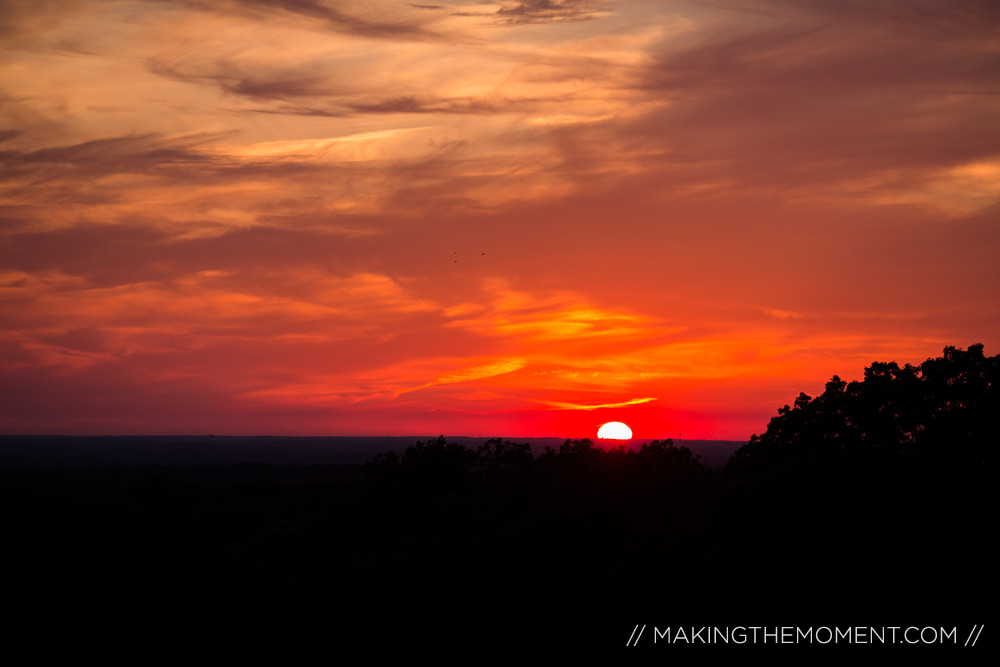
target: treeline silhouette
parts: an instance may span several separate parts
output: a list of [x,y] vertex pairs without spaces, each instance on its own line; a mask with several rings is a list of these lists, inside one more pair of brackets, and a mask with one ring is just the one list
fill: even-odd
[[1000,439],[1000,356],[986,357],[981,343],[964,350],[949,345],[941,358],[928,359],[918,366],[876,362],[864,370],[864,380],[847,383],[835,376],[826,384],[824,392],[815,399],[802,392],[791,406],[780,408],[763,435],[756,435],[732,457],[730,468],[741,470],[760,470],[777,466],[827,466],[845,462],[854,465],[889,461],[894,464],[915,460],[945,465],[956,464],[964,468],[986,463],[986,458]]
[[534,457],[527,445],[496,438],[474,451],[439,438],[375,457],[361,468],[252,465],[210,468],[104,469],[93,471],[0,470],[0,515],[6,538],[7,606],[19,615],[7,636],[34,640],[38,658],[60,647],[209,663],[295,656],[309,651],[336,658],[348,650],[535,647],[576,650],[622,646],[636,623],[666,625],[982,624],[988,600],[978,595],[993,567],[988,546],[993,478],[986,459],[996,437],[998,359],[975,345],[913,367],[874,363],[860,382],[844,383],[835,377],[817,399],[801,395],[721,469],[704,467],[690,450],[665,439],[633,450],[574,439]]

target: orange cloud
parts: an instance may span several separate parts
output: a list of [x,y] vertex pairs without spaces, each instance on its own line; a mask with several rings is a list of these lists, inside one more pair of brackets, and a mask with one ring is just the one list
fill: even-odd
[[590,411],[605,408],[619,408],[646,403],[657,400],[654,396],[646,398],[638,398],[615,403],[611,403],[588,405],[583,405],[561,402],[536,400],[536,402],[549,406],[555,409],[566,410],[579,410]]

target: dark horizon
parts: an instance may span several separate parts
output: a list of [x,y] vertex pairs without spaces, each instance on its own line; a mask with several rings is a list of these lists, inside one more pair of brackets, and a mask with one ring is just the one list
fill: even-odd
[[[568,440],[587,439],[554,437],[520,438],[469,436],[451,436],[446,434],[403,436],[284,436],[266,435],[254,436],[202,435],[115,435],[109,436],[30,434],[0,434],[0,465],[39,465],[44,466],[124,464],[143,465],[190,465],[235,464],[243,462],[304,465],[315,464],[362,464],[379,454],[392,451],[398,454],[418,442],[434,440],[443,435],[448,441],[474,449],[493,439],[529,444],[534,455],[540,455],[547,446],[555,449]],[[674,444],[688,446],[708,466],[722,466],[737,449],[748,441],[673,439]],[[630,449],[638,449],[645,443],[669,439],[635,438],[629,441],[601,440],[590,438],[599,447],[613,447],[623,444]]]

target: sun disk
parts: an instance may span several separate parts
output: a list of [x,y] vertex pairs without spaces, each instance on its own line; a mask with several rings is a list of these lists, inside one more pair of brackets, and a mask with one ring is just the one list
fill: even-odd
[[632,438],[632,431],[628,426],[620,422],[608,422],[601,426],[598,432],[598,439],[628,440]]

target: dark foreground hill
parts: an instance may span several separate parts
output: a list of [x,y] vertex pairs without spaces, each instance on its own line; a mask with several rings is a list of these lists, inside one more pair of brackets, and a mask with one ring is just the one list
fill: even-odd
[[365,653],[468,650],[470,658],[501,649],[546,648],[577,653],[600,648],[623,649],[635,627],[845,626],[958,628],[958,651],[972,625],[985,623],[992,572],[992,471],[987,463],[996,397],[996,362],[975,348],[952,350],[916,371],[875,365],[857,385],[830,384],[822,398],[799,397],[723,469],[705,467],[688,449],[668,441],[649,443],[638,450],[600,449],[587,440],[568,441],[536,456],[526,444],[493,440],[473,450],[440,438],[372,459],[363,469],[253,465],[219,468],[135,468],[8,472],[0,491],[0,516],[6,533],[5,571],[11,574],[4,599],[17,618],[5,635],[16,644],[31,646],[40,661],[48,654],[121,654],[138,661],[165,658],[204,663],[344,657],[351,648]]

